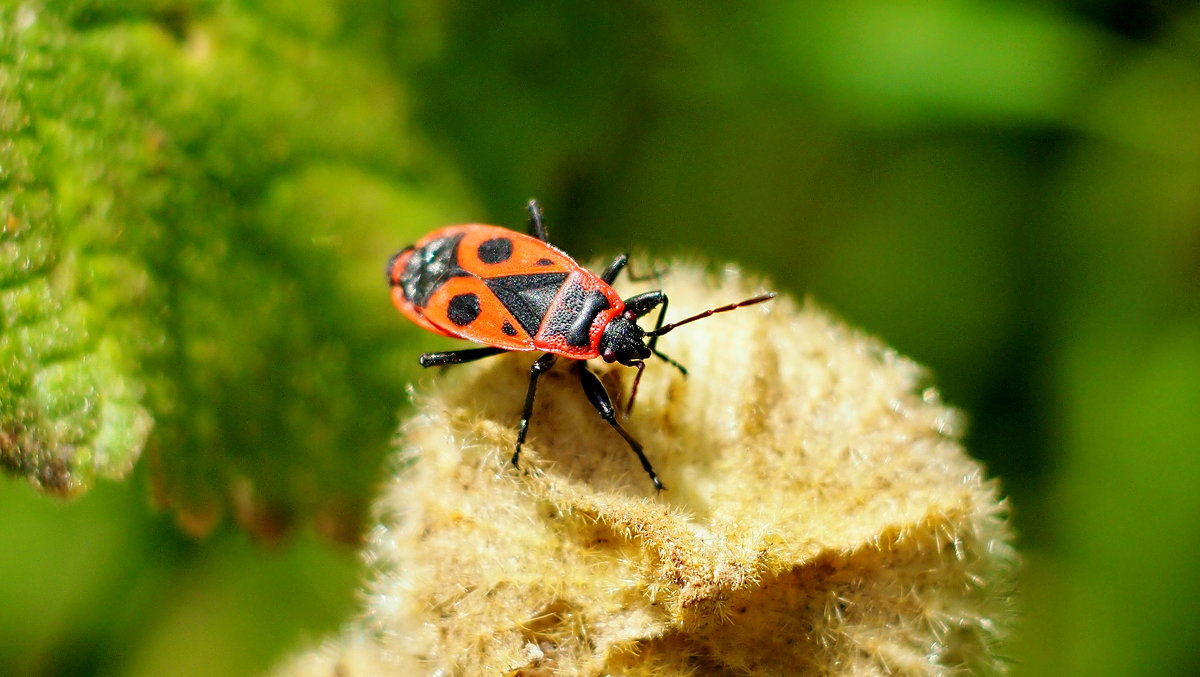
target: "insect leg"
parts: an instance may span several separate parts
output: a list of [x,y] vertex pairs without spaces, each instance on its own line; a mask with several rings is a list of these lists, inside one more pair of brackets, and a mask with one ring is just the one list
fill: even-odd
[[[665,314],[669,305],[668,298],[663,291],[652,291],[636,295],[625,300],[626,314],[636,318],[647,314],[652,311],[655,307],[659,307],[659,312],[654,331],[659,330],[663,325]],[[679,370],[683,375],[687,376],[687,369],[678,362],[659,351],[656,347],[658,336],[651,331],[651,337],[647,346],[654,354]]]
[[686,377],[688,374],[687,368],[675,360],[655,348],[651,348],[652,353],[672,366],[679,370],[682,375]]
[[642,275],[635,273],[632,267],[629,267],[628,279],[633,282],[639,282],[653,279],[660,282],[664,273],[667,272],[667,268],[660,269],[658,268],[652,268],[649,273]]
[[437,353],[427,353],[420,356],[419,361],[422,367],[427,367],[449,365],[469,362],[499,354],[508,351],[502,348],[491,347],[469,349]]
[[548,242],[547,230],[544,221],[544,216],[542,208],[539,202],[535,199],[530,199],[526,206],[531,233],[537,238],[544,242]]
[[[654,331],[656,332],[662,328],[669,301],[665,294],[663,294],[660,310],[656,323]],[[648,345],[653,350],[658,338],[658,335],[653,335]]]
[[663,490],[664,486],[657,476],[650,462],[644,453],[642,445],[627,432],[616,420],[615,411],[610,398],[602,383],[591,371],[587,369],[584,362],[578,362],[576,368],[583,390],[589,401],[604,420],[610,424],[625,440],[638,458],[643,468],[650,478],[657,490]]
[[649,313],[657,306],[659,311],[654,330],[650,332],[651,337],[647,347],[656,355],[678,369],[686,376],[687,370],[676,361],[657,350],[656,346],[659,335],[655,334],[662,327],[669,304],[669,298],[662,291],[652,291],[632,297],[625,302],[627,312],[632,312],[636,318]]
[[533,363],[530,372],[530,380],[518,433],[515,450],[511,460],[512,466],[517,466],[521,449],[525,441],[529,422],[532,413],[538,377],[553,366],[558,356],[552,353],[546,353]]
[[645,315],[661,304],[665,310],[667,302],[667,298],[664,292],[660,291],[651,291],[636,295],[624,300],[625,308],[625,314],[630,317],[637,318]]
[[611,285],[619,273],[626,265],[628,261],[628,254],[623,253],[616,256],[612,262],[605,268],[600,277],[605,283]]
[[[647,346],[653,354],[664,360],[679,370],[683,376],[687,376],[687,369],[678,362],[657,350],[656,346],[659,335],[654,333],[649,340]],[[668,305],[668,300],[665,294],[662,297],[662,302],[654,331],[655,332],[659,331],[663,325],[664,320]]]
[[[617,256],[602,273],[600,277],[606,283],[611,285],[615,280],[618,274],[627,266],[629,258],[628,253],[622,253]],[[637,282],[653,279],[661,279],[663,271],[656,269],[652,270],[649,274],[641,276],[635,274],[630,267],[627,277],[630,281]]]

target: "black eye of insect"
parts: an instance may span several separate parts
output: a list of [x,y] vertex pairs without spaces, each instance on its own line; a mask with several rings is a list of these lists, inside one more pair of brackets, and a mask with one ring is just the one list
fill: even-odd
[[[619,423],[609,395],[597,377],[586,367],[586,360],[598,358],[638,368],[627,407],[631,410],[646,359],[654,355],[686,374],[685,367],[656,349],[657,339],[679,326],[719,313],[771,300],[776,295],[768,293],[705,311],[673,323],[663,324],[669,300],[663,291],[646,292],[623,300],[611,286],[629,258],[622,253],[599,275],[591,272],[548,243],[541,207],[534,199],[527,204],[531,236],[496,226],[474,224],[443,227],[393,256],[387,272],[395,306],[419,326],[443,335],[474,341],[487,347],[421,355],[420,364],[425,367],[463,363],[511,351],[539,351],[543,353],[531,366],[529,385],[511,464],[517,466],[532,412],[537,381],[561,356],[570,360],[590,403],[627,443],[658,491],[664,488],[640,444]],[[636,321],[658,308],[655,329],[646,332]]]

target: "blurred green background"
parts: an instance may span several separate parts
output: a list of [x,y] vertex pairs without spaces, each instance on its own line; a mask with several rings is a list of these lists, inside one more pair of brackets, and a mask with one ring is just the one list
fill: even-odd
[[[808,296],[931,368],[931,381],[971,417],[968,449],[1001,478],[1013,503],[1022,554],[1021,621],[1010,648],[1014,676],[1200,675],[1200,487],[1200,7],[1193,3],[1109,0],[1046,3],[856,0],[832,3],[664,3],[262,2],[149,0],[0,4],[0,190],[4,239],[0,422],[63,437],[49,452],[88,450],[80,475],[118,475],[145,446],[130,481],[104,480],[70,503],[42,495],[22,478],[0,480],[0,675],[251,675],[334,629],[353,612],[360,565],[350,547],[378,482],[418,351],[447,344],[413,329],[390,308],[381,268],[390,253],[435,226],[467,220],[521,226],[526,198],[542,199],[555,243],[586,261],[629,248],[658,257],[690,253],[764,272],[779,291]],[[17,331],[49,322],[65,344]],[[38,378],[74,355],[59,380]]]

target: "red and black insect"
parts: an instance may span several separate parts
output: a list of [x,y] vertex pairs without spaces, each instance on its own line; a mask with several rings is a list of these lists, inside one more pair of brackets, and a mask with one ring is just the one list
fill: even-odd
[[[630,398],[632,404],[646,359],[655,354],[686,374],[686,368],[657,350],[657,338],[681,325],[719,313],[772,299],[773,292],[713,309],[671,324],[663,324],[669,298],[661,291],[650,291],[623,300],[610,285],[628,262],[627,254],[619,255],[597,276],[548,243],[541,207],[535,199],[526,204],[532,236],[495,226],[474,224],[443,227],[391,257],[386,271],[396,307],[419,326],[444,335],[476,341],[489,347],[421,355],[420,364],[425,367],[463,363],[510,351],[545,351],[533,364],[512,462],[516,466],[531,417],[538,377],[550,369],[560,355],[577,361],[574,367],[586,396],[595,409],[627,442],[658,490],[664,489],[641,445],[618,423],[612,401],[600,381],[586,366],[584,361],[596,358],[638,368]],[[660,309],[654,330],[644,331],[636,321],[656,308]]]

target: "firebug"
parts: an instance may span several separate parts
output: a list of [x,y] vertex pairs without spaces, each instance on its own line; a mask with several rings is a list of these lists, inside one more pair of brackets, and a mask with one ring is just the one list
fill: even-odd
[[[621,253],[598,276],[549,243],[540,205],[533,199],[526,205],[532,236],[496,226],[473,224],[442,227],[392,256],[386,272],[395,306],[417,325],[436,333],[481,343],[487,347],[421,355],[420,364],[425,367],[464,363],[510,351],[543,351],[531,368],[530,379],[511,463],[517,465],[532,412],[538,378],[563,357],[571,359],[586,397],[602,418],[627,442],[657,489],[664,489],[641,445],[618,422],[612,401],[598,377],[586,367],[586,361],[596,358],[638,368],[629,400],[631,407],[646,359],[655,354],[687,375],[685,367],[656,349],[658,338],[681,325],[719,313],[771,300],[773,292],[715,308],[664,326],[669,297],[662,291],[645,292],[623,300],[611,285],[629,259]],[[636,322],[657,307],[659,311],[654,329],[646,332]]]

